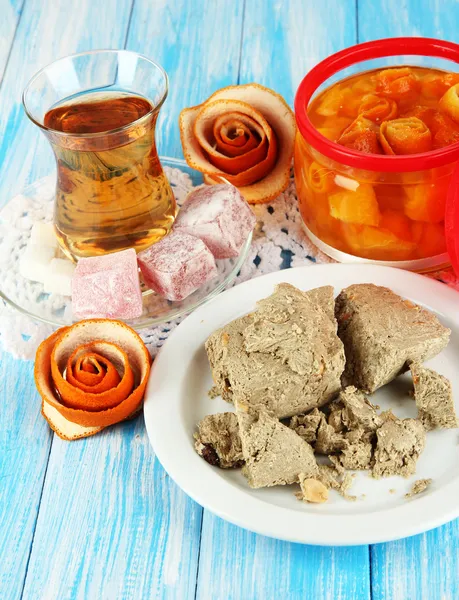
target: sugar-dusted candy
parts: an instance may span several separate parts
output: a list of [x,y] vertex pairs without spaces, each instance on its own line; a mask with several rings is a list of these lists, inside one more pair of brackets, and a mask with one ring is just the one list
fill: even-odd
[[53,258],[50,263],[43,284],[45,293],[53,293],[70,296],[72,292],[72,281],[75,269],[75,265],[70,260],[57,258]]
[[30,240],[30,244],[38,246],[43,246],[58,249],[58,243],[53,223],[46,223],[38,222],[33,224],[31,231]]
[[107,255],[80,259],[77,265],[72,282],[72,303],[74,316],[81,319],[94,317],[132,319],[139,317],[142,312],[142,298],[138,273],[136,254],[134,248]]
[[22,276],[28,280],[43,283],[48,274],[50,264],[55,255],[55,249],[48,246],[37,246],[29,244],[21,257],[19,265],[19,271]]
[[146,285],[162,296],[173,301],[181,301],[217,274],[217,269],[213,255],[201,239],[178,231],[174,231],[154,245],[138,254],[138,262]]
[[217,259],[228,258],[238,256],[256,222],[256,217],[236,187],[226,184],[203,187],[190,193],[184,203],[177,217],[175,224],[175,230],[198,237],[203,241]]

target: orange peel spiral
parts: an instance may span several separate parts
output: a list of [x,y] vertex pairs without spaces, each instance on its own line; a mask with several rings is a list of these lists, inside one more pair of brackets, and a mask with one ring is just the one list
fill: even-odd
[[36,386],[42,398],[42,414],[59,437],[66,440],[72,440],[93,435],[106,427],[131,417],[140,408],[149,376],[151,359],[148,351],[138,334],[122,322],[104,319],[92,319],[79,322],[70,327],[61,328],[44,341],[37,350],[34,373]]
[[220,183],[223,179],[236,186],[248,202],[253,204],[266,202],[274,198],[287,188],[289,181],[296,126],[293,113],[282,97],[269,89],[257,84],[248,84],[223,88],[212,95],[202,104],[182,110],[179,119],[181,139],[185,159],[191,167],[203,173],[206,183]]
[[359,113],[365,118],[377,123],[380,123],[381,121],[394,119],[397,115],[397,105],[395,101],[390,98],[381,97],[375,94],[368,94],[363,97],[359,107]]
[[427,125],[420,119],[416,117],[406,117],[383,122],[380,127],[380,141],[385,153],[391,155],[399,154],[403,155],[427,152],[432,149],[432,135]]
[[381,154],[381,148],[379,142],[379,128],[374,122],[362,115],[359,115],[342,133],[336,142],[339,144],[364,153],[377,154]]

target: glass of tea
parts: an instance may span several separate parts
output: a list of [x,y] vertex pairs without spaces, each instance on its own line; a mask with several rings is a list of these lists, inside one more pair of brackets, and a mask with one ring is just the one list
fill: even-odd
[[168,80],[165,71],[152,61],[136,53],[123,50],[102,50],[74,55],[58,60],[38,72],[27,85],[23,95],[23,104],[28,117],[42,130],[51,144],[57,162],[57,178],[54,219],[57,238],[63,250],[72,260],[132,248],[139,251],[151,245],[167,234],[175,219],[176,205],[172,190],[160,164],[155,141],[155,128],[159,112],[168,92]]

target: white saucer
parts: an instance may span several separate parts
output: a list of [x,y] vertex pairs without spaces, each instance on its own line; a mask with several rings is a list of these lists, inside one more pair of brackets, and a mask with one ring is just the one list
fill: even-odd
[[[19,268],[21,257],[24,253],[31,235],[32,226],[36,222],[51,222],[53,213],[55,190],[55,176],[48,176],[29,186],[4,206],[0,211],[0,298],[18,311],[39,321],[58,327],[70,325],[74,322],[71,310],[71,297],[62,295],[45,293],[41,283],[30,281],[22,276]],[[217,275],[182,301],[170,301],[152,292],[143,294],[143,311],[141,317],[127,322],[133,329],[139,330],[168,322],[191,312],[229,286],[239,272],[246,258],[251,244],[252,235],[250,233],[238,257],[217,261]],[[160,157],[161,163],[174,191],[178,206],[182,204],[187,194],[195,187],[203,183],[202,175],[188,166],[185,162],[174,158]]]
[[[251,280],[225,292],[197,310],[178,326],[163,347],[154,363],[147,390],[144,413],[147,431],[157,457],[173,480],[194,500],[222,518],[257,533],[285,540],[320,545],[350,545],[379,543],[412,535],[431,529],[459,516],[459,430],[441,430],[428,433],[426,447],[418,462],[416,475],[407,480],[397,477],[375,481],[364,472],[358,473],[351,492],[360,498],[355,502],[346,501],[333,492],[326,504],[316,505],[299,502],[293,494],[299,487],[289,486],[251,490],[239,470],[223,470],[209,465],[194,452],[193,437],[196,423],[207,414],[232,410],[233,406],[220,399],[211,400],[207,394],[213,383],[204,348],[205,339],[216,329],[253,309],[256,301],[269,295],[276,284],[285,281],[305,290],[324,285],[334,285],[336,293],[350,284],[368,282],[390,287],[396,292],[436,312],[443,323],[453,330],[449,347],[428,364],[451,380],[457,407],[459,402],[459,294],[446,286],[423,276],[392,268],[369,265],[332,264],[298,268],[282,271]],[[405,375],[374,394],[371,399],[383,409],[392,407],[396,415],[402,417],[416,417],[415,403],[408,395],[409,376]],[[414,481],[421,478],[433,478],[433,483],[427,491],[409,500],[404,497]]]

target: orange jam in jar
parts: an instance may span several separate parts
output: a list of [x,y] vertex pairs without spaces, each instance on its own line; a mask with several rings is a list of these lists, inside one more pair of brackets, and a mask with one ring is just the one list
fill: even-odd
[[[369,69],[360,66],[365,60],[400,55],[401,40],[391,39],[363,44],[338,53],[316,66],[301,83],[295,101],[298,132],[295,146],[294,165],[299,208],[308,235],[325,253],[340,261],[377,261],[415,270],[428,270],[447,264],[444,220],[450,182],[459,158],[459,74],[453,70],[456,66],[451,60],[459,61],[459,45],[412,37],[402,44],[407,55],[442,56],[441,69],[432,57],[433,66],[385,66]],[[350,65],[355,71],[335,81],[329,79]]]

